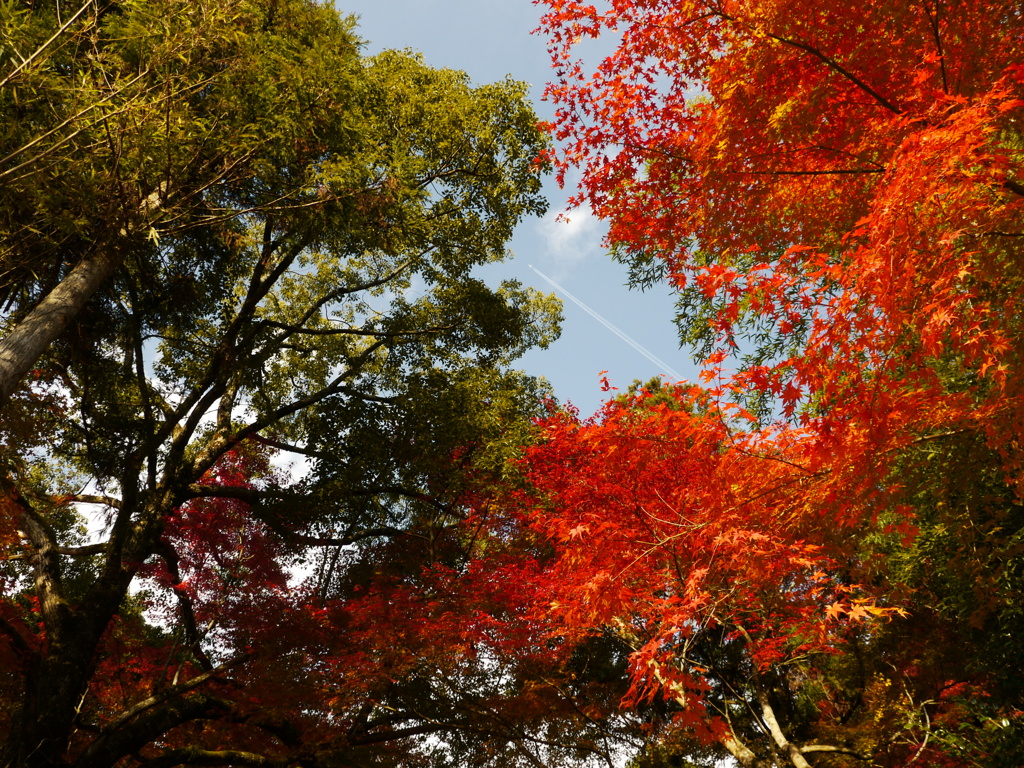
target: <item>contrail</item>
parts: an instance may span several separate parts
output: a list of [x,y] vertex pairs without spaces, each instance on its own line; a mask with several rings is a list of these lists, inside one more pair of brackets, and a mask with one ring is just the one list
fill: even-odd
[[592,309],[560,285],[532,265],[528,267],[582,309],[642,355],[679,381],[685,378],[670,366]]

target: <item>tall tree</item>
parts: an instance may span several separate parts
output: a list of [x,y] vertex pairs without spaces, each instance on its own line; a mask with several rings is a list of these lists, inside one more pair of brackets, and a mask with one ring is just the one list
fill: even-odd
[[[578,202],[590,205],[610,225],[609,242],[639,271],[668,276],[700,314],[688,332],[707,341],[708,352],[731,352],[744,330],[773,364],[753,367],[741,385],[776,393],[792,415],[800,398],[813,395],[820,411],[833,411],[890,378],[911,386],[911,366],[932,397],[941,388],[926,361],[952,351],[1000,389],[1015,358],[1015,327],[1007,308],[1017,303],[1016,282],[1003,279],[1019,248],[1021,115],[1020,22],[1015,4],[994,2],[943,4],[883,2],[823,9],[798,3],[638,1],[612,4],[604,13],[587,4],[556,2],[545,19],[558,79],[548,91],[559,107],[554,133],[565,142],[561,171],[578,164],[584,173]],[[620,45],[592,71],[573,59],[576,42],[614,29]]]
[[[225,765],[512,764],[606,752],[604,727],[571,680],[571,667],[546,666],[543,636],[515,607],[513,583],[471,564],[483,547],[474,488],[496,477],[541,404],[539,385],[507,367],[528,346],[547,343],[557,330],[557,303],[511,282],[491,289],[472,275],[475,266],[503,258],[512,227],[524,216],[542,212],[538,159],[546,142],[517,82],[471,87],[463,73],[430,69],[411,53],[362,58],[349,24],[332,7],[307,0],[89,4],[76,14],[55,3],[3,6],[5,139],[12,147],[4,190],[4,275],[11,333],[21,333],[87,262],[105,265],[32,352],[31,374],[5,410],[0,530],[0,762],[10,766]],[[556,717],[591,740],[568,742],[549,726]]]
[[[609,222],[609,244],[641,283],[665,278],[680,290],[680,330],[702,352],[713,420],[701,420],[700,439],[718,445],[696,475],[704,485],[726,458],[748,467],[729,481],[717,490],[738,504],[715,513],[740,536],[758,505],[769,503],[778,548],[774,592],[793,598],[782,613],[796,609],[812,587],[791,592],[797,574],[786,548],[813,544],[833,566],[820,568],[830,578],[863,585],[866,599],[913,611],[908,625],[894,619],[888,631],[921,641],[919,660],[949,658],[948,638],[976,649],[969,670],[952,670],[941,702],[959,685],[978,685],[958,703],[973,711],[943,733],[937,695],[919,698],[912,684],[891,714],[914,712],[909,754],[859,753],[883,764],[940,746],[953,764],[999,764],[1014,757],[1023,692],[1010,662],[1020,624],[1014,596],[1020,566],[1022,377],[1020,242],[1024,194],[1020,122],[1024,117],[1021,19],[1017,4],[997,2],[909,3],[886,0],[849,4],[639,0],[592,4],[550,0],[544,22],[557,75],[548,92],[558,107],[553,131],[564,143],[558,164],[583,171],[578,201]],[[844,764],[840,755],[794,754],[748,706],[765,748],[740,760]],[[686,539],[680,534],[631,533],[634,548],[607,571],[627,573]],[[706,567],[692,555],[671,588],[664,573],[651,577],[648,595],[667,601]],[[610,36],[614,51],[593,67],[576,58],[581,40]],[[654,644],[685,667],[679,645],[696,624],[674,636],[668,623]],[[709,504],[703,497],[669,504],[685,520],[703,520]],[[632,445],[626,417],[607,417],[620,445]],[[694,427],[672,416],[677,441],[690,441]],[[548,531],[556,539],[584,526],[567,521]],[[800,753],[810,742],[783,727],[782,734]],[[722,610],[743,593],[724,582]],[[782,645],[807,634],[779,626]],[[852,606],[835,609],[829,621],[858,615]],[[645,450],[653,463],[665,448],[654,439]],[[630,469],[610,486],[635,488]],[[618,446],[606,454],[612,464],[631,454]],[[751,647],[735,625],[728,642]],[[745,357],[730,375],[730,355]],[[638,679],[651,681],[651,669],[638,669]],[[751,412],[724,408],[733,399]],[[548,483],[557,500],[568,491]],[[672,699],[671,677],[660,689]]]
[[[0,37],[5,64],[0,76],[0,118],[4,126],[0,165],[2,188],[0,293],[9,313],[0,352],[0,401],[6,401],[41,353],[64,330],[94,293],[120,269],[159,270],[159,241],[213,226],[247,212],[278,213],[327,202],[314,198],[316,177],[309,172],[332,147],[348,146],[350,137],[335,119],[336,112],[354,109],[353,97],[336,87],[358,61],[349,22],[333,22],[333,37],[314,48],[295,37],[312,12],[303,8],[293,20],[279,17],[285,6],[239,0],[191,3],[86,2],[71,10],[57,2],[7,3],[0,12]],[[339,67],[332,84],[323,76],[327,65]],[[179,268],[178,279],[188,280],[191,269]],[[320,195],[344,195],[323,185]]]
[[[744,766],[905,765],[916,757],[932,764],[970,765],[994,747],[970,732],[979,714],[968,705],[970,697],[987,697],[989,732],[995,711],[1010,711],[989,677],[993,667],[963,651],[986,646],[969,628],[968,616],[942,616],[934,597],[971,604],[971,579],[947,542],[934,542],[940,526],[930,525],[929,541],[904,551],[900,543],[914,541],[901,515],[885,513],[882,525],[825,526],[812,515],[816,474],[793,471],[804,447],[792,436],[769,440],[697,387],[650,387],[613,400],[597,417],[584,423],[561,412],[544,421],[545,442],[530,449],[525,462],[534,490],[526,496],[528,516],[556,553],[542,575],[549,615],[569,644],[593,637],[614,637],[629,648],[632,685],[622,702],[647,718],[652,738],[634,759],[638,766],[715,764],[729,758]],[[920,565],[924,554],[949,560],[943,584],[927,586],[907,572]],[[988,628],[1015,626],[1005,610]],[[986,541],[969,556],[979,563]],[[973,743],[951,745],[950,734]],[[987,647],[1007,645],[1003,637]]]

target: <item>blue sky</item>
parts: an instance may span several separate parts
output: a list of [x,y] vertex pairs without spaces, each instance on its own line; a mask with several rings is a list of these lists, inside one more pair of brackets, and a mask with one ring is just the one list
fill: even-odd
[[[559,400],[573,402],[585,416],[593,412],[607,395],[600,390],[599,373],[607,369],[611,384],[625,388],[631,381],[669,373],[666,366],[695,381],[698,375],[688,352],[679,349],[673,318],[673,300],[667,287],[643,293],[626,288],[626,268],[613,262],[601,246],[604,226],[585,211],[569,212],[568,222],[556,220],[572,190],[560,190],[551,178],[545,187],[551,209],[543,220],[531,219],[520,225],[510,246],[516,258],[492,272],[497,279],[511,277],[549,292],[551,288],[528,266],[532,264],[666,365],[655,364],[563,295],[565,319],[561,339],[547,350],[528,353],[519,363],[526,372],[549,379]],[[543,119],[551,116],[551,106],[540,100],[549,70],[544,40],[530,32],[538,25],[540,9],[528,0],[335,0],[340,11],[359,16],[358,34],[366,40],[368,54],[388,48],[411,49],[421,52],[429,65],[464,70],[475,83],[493,82],[509,76],[530,83],[535,108]]]

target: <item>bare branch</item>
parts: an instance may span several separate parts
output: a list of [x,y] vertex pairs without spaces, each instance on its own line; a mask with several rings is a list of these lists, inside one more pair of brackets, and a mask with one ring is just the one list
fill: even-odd
[[804,753],[832,753],[849,755],[859,760],[865,761],[869,761],[871,758],[851,749],[830,745],[813,744],[800,746],[800,751]]
[[70,28],[86,10],[93,6],[93,0],[86,0],[85,4],[68,19],[65,23],[61,25],[53,35],[42,44],[31,54],[26,58],[0,82],[0,88],[5,86],[24,69],[47,50],[49,46]]
[[[783,37],[765,30],[758,30],[765,36],[808,53],[821,61],[832,70],[844,77],[870,96],[882,106],[896,115],[900,115],[903,111],[881,94],[851,72],[816,48],[798,40]],[[730,15],[720,9],[715,13],[719,17],[738,24],[743,24],[738,17]]]
[[72,503],[77,503],[103,505],[115,509],[121,509],[121,500],[113,497],[102,495],[78,494],[68,494],[61,497],[64,501]]
[[939,4],[942,0],[935,0],[934,11],[929,5],[928,0],[922,0],[922,6],[928,19],[929,24],[936,47],[940,68],[944,93],[949,93],[947,74],[944,53],[940,31],[939,20]]
[[825,176],[838,175],[877,174],[886,172],[887,168],[857,168],[855,169],[813,170],[798,171],[800,170],[778,170],[756,171],[735,171],[725,170],[724,173],[729,173],[734,175],[755,176],[761,175],[774,176]]
[[189,747],[170,750],[156,758],[144,761],[140,765],[144,768],[170,768],[181,765],[212,766],[233,765],[251,766],[255,768],[283,768],[288,765],[290,761],[283,759],[272,759],[256,753],[233,750],[206,750],[194,747]]
[[260,320],[259,324],[284,330],[291,334],[318,336],[350,335],[367,336],[382,338],[399,338],[412,337],[435,334],[458,327],[457,324],[452,324],[409,331],[386,332],[382,331],[366,330],[358,328],[312,329],[271,320]]
[[99,543],[78,547],[56,547],[54,551],[63,556],[68,556],[75,557],[90,556],[104,553],[107,547],[106,543]]
[[361,736],[351,737],[351,743],[355,745],[364,745],[382,743],[412,736],[438,732],[445,730],[452,730],[454,726],[438,723],[425,725],[414,726]]
[[262,436],[263,435],[255,434],[250,438],[267,446],[283,451],[308,456],[312,458],[320,458],[324,453],[312,450],[278,440]]
[[251,658],[251,654],[243,653],[184,682],[166,688],[134,704],[120,714],[104,728],[106,732],[112,732],[122,727],[130,720],[142,713],[176,696],[194,689],[206,682],[247,661]]
[[181,577],[179,567],[179,559],[176,551],[168,544],[162,542],[156,547],[157,553],[161,556],[165,563],[175,586],[171,588],[177,600],[181,619],[189,645],[189,649],[196,657],[207,672],[211,672],[214,668],[212,663],[201,647],[202,635],[199,631],[192,600],[188,593],[181,586]]
[[[316,404],[329,397],[345,392],[352,392],[343,382],[355,375],[362,364],[378,349],[386,344],[382,339],[368,346],[358,357],[351,361],[352,366],[321,389],[291,403],[280,407],[248,425],[230,437],[220,432],[192,462],[192,477],[200,477],[217,462],[220,456],[252,435],[277,423],[288,416]],[[197,408],[188,422],[189,434],[195,430],[205,410]],[[184,452],[185,440],[181,440],[180,451]],[[212,400],[208,395],[199,405]],[[368,399],[373,399],[369,396],[360,395]]]

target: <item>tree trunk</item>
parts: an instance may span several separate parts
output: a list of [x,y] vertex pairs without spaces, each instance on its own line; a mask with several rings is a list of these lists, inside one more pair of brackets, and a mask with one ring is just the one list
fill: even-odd
[[59,284],[33,308],[25,318],[16,324],[0,343],[0,410],[4,406],[22,379],[52,342],[59,336],[97,290],[113,273],[122,262],[123,256],[117,249],[91,254],[83,258]]

